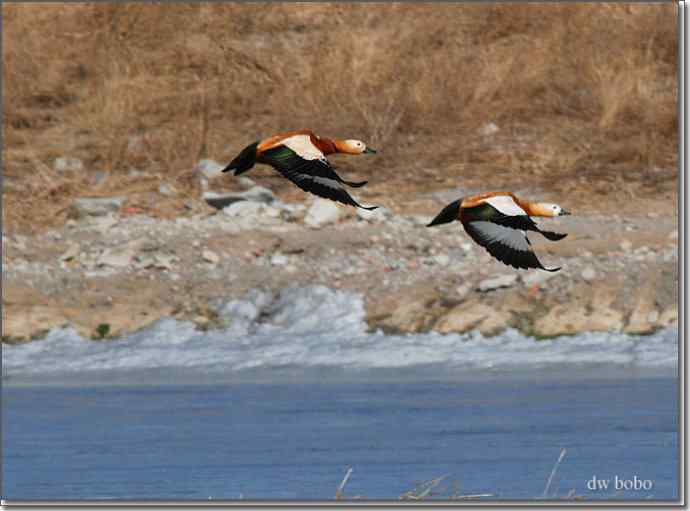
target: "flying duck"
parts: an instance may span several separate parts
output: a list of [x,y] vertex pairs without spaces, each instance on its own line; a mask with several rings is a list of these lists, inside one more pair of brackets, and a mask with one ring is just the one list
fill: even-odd
[[551,217],[571,214],[558,205],[550,203],[537,203],[521,199],[510,192],[488,192],[468,197],[462,198],[449,204],[429,223],[427,227],[451,222],[457,220],[461,222],[465,230],[475,242],[482,246],[495,258],[507,265],[521,269],[536,268],[552,272],[560,270],[560,268],[544,268],[532,250],[526,231],[537,231],[550,241],[559,241],[568,235],[541,230],[530,216]]
[[340,140],[320,137],[308,129],[303,129],[279,134],[251,144],[244,149],[224,168],[223,172],[234,170],[236,176],[251,169],[255,163],[268,164],[303,190],[325,198],[368,210],[376,209],[377,207],[364,207],[352,198],[342,185],[362,188],[368,181],[352,182],[342,180],[326,158],[327,154],[342,153],[355,155],[377,152],[358,140]]

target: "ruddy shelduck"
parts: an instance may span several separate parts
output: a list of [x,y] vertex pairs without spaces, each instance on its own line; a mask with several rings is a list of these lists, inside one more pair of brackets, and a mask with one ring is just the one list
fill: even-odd
[[533,202],[519,198],[510,192],[488,192],[456,200],[449,204],[429,223],[428,227],[451,222],[456,220],[461,222],[465,230],[475,242],[482,246],[495,258],[507,265],[521,269],[536,268],[553,272],[561,268],[544,268],[532,250],[526,231],[538,232],[550,241],[559,241],[568,235],[541,230],[530,217],[553,217],[571,214],[558,205],[551,203]]
[[367,147],[364,142],[357,140],[338,140],[318,136],[308,129],[303,129],[279,134],[251,144],[244,149],[224,168],[223,172],[234,170],[236,176],[249,170],[257,163],[268,164],[303,190],[325,198],[364,209],[373,210],[377,207],[363,207],[350,196],[343,186],[360,187],[365,185],[367,181],[351,182],[341,179],[325,156],[336,153],[355,155],[373,153],[377,151]]

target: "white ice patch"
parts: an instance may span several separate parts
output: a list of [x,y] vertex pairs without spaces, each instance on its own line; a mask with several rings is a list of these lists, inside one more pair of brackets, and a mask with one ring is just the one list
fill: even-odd
[[253,290],[243,298],[219,305],[217,311],[226,326],[221,330],[199,331],[191,323],[165,319],[143,331],[112,341],[92,341],[83,339],[72,329],[54,329],[44,340],[18,345],[3,345],[3,376],[36,379],[52,375],[73,375],[76,382],[87,371],[155,370],[160,374],[170,374],[177,369],[192,369],[203,375],[241,375],[244,370],[261,370],[269,379],[273,372],[282,368],[355,370],[389,370],[431,367],[447,374],[463,374],[467,371],[492,369],[532,371],[539,368],[616,366],[624,369],[661,368],[671,371],[678,365],[678,331],[673,327],[649,336],[632,336],[616,333],[585,333],[573,336],[537,341],[512,329],[489,339],[477,333],[444,335],[437,333],[386,335],[380,332],[367,332],[364,303],[361,295],[319,286],[287,288],[277,295]]

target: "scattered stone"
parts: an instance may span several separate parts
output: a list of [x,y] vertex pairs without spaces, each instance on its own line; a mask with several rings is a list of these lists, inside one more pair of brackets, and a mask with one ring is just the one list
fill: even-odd
[[333,201],[319,198],[314,201],[307,211],[304,221],[309,227],[316,228],[337,222],[341,214],[341,210]]
[[463,284],[463,285],[458,286],[455,291],[457,296],[457,299],[462,300],[467,297],[472,290],[471,286],[467,284]]
[[594,280],[597,276],[597,272],[596,271],[593,267],[589,266],[582,271],[581,275],[584,280],[589,282],[590,281]]
[[226,207],[222,208],[224,214],[231,217],[257,217],[264,208],[263,204],[247,201],[238,201],[240,202],[235,202]]
[[80,198],[75,200],[70,207],[69,214],[71,217],[77,219],[89,217],[98,217],[105,216],[112,213],[118,212],[128,198],[120,196],[121,197],[89,198]]
[[215,265],[216,264],[220,261],[220,257],[214,252],[208,249],[204,249],[202,252],[202,256],[204,260],[210,263]]
[[206,202],[211,206],[217,209],[223,209],[237,202],[246,201],[268,204],[276,202],[276,198],[272,191],[266,188],[258,186],[255,186],[250,189],[242,192],[230,192],[224,193],[208,192],[204,192],[203,197]]
[[161,183],[158,188],[160,194],[169,197],[173,197],[177,195],[177,194],[173,187],[165,183]]
[[448,255],[444,254],[439,254],[432,257],[433,261],[438,265],[442,266],[446,266],[450,263],[450,259]]
[[97,264],[99,267],[106,266],[118,268],[128,267],[132,261],[134,254],[132,250],[128,247],[123,247],[125,248],[109,249],[104,251],[97,260]]
[[132,153],[143,153],[146,149],[147,141],[145,136],[141,135],[133,135],[128,138],[127,152]]
[[195,168],[197,172],[201,173],[206,179],[210,179],[218,177],[223,175],[222,170],[224,166],[213,160],[209,159],[203,159],[197,164]]
[[173,270],[173,263],[179,260],[176,256],[172,255],[164,254],[155,254],[155,268],[160,269],[169,270]]
[[277,253],[272,256],[270,261],[272,265],[277,266],[285,266],[289,262],[289,258],[283,254]]
[[505,274],[480,281],[477,288],[480,292],[486,292],[501,288],[511,287],[517,280],[517,274]]
[[15,247],[16,248],[21,251],[25,251],[27,248],[26,241],[26,237],[21,235],[15,234],[12,238],[13,243]]
[[146,173],[135,168],[130,168],[128,172],[128,176],[136,178],[143,177],[147,174]]
[[678,237],[678,230],[676,229],[669,233],[668,238],[672,240],[676,240]]
[[246,189],[249,189],[257,185],[256,184],[255,181],[245,176],[240,176],[236,178],[236,180],[239,185]]
[[521,279],[523,283],[526,287],[530,288],[536,285],[540,286],[558,274],[555,272],[535,271],[531,271],[521,275]]
[[493,122],[489,122],[482,126],[480,130],[480,134],[484,136],[487,136],[492,135],[499,131],[499,127],[494,123]]
[[109,214],[105,216],[89,217],[87,220],[86,224],[90,228],[98,231],[104,234],[112,227],[118,223],[118,218],[113,214]]
[[109,173],[105,171],[95,171],[93,181],[95,186],[96,185],[97,186],[101,184],[109,177]]
[[134,266],[138,269],[146,269],[154,267],[156,263],[155,257],[148,255],[138,255],[135,259]]
[[303,220],[307,209],[305,205],[299,204],[289,204],[279,203],[280,211],[282,212],[282,216],[285,220],[293,222]]
[[79,171],[83,170],[83,163],[80,159],[76,158],[66,157],[60,157],[55,160],[54,165],[54,169],[58,172],[64,172]]
[[623,240],[620,244],[621,251],[622,250],[628,252],[632,247],[632,243],[628,240]]
[[62,262],[69,261],[76,258],[80,252],[80,248],[79,244],[73,242],[69,244],[69,245],[65,252],[61,255],[59,260]]
[[371,223],[383,222],[388,220],[392,218],[393,216],[391,211],[384,207],[379,207],[374,210],[367,210],[360,208],[356,208],[356,214],[359,219]]

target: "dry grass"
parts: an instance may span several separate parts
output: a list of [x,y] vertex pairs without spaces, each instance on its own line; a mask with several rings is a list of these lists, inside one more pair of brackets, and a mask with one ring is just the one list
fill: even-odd
[[[598,194],[626,199],[675,190],[677,140],[676,7],[666,4],[320,4],[179,4],[121,3],[115,4],[3,4],[3,106],[5,197],[3,215],[10,228],[35,229],[63,220],[62,209],[77,194],[107,194],[132,186],[126,172],[133,166],[151,175],[149,194],[154,194],[159,180],[167,180],[185,189],[200,155],[224,161],[252,140],[283,130],[308,126],[327,135],[362,138],[382,151],[376,159],[338,160],[347,170],[371,176],[371,188],[386,193],[403,193],[475,179],[493,187],[532,182],[554,192],[587,195]],[[65,155],[82,158],[88,171],[59,177],[53,169],[54,158]],[[113,178],[94,190],[94,171],[107,170]],[[501,128],[491,139],[481,135],[479,128],[492,121]]]

